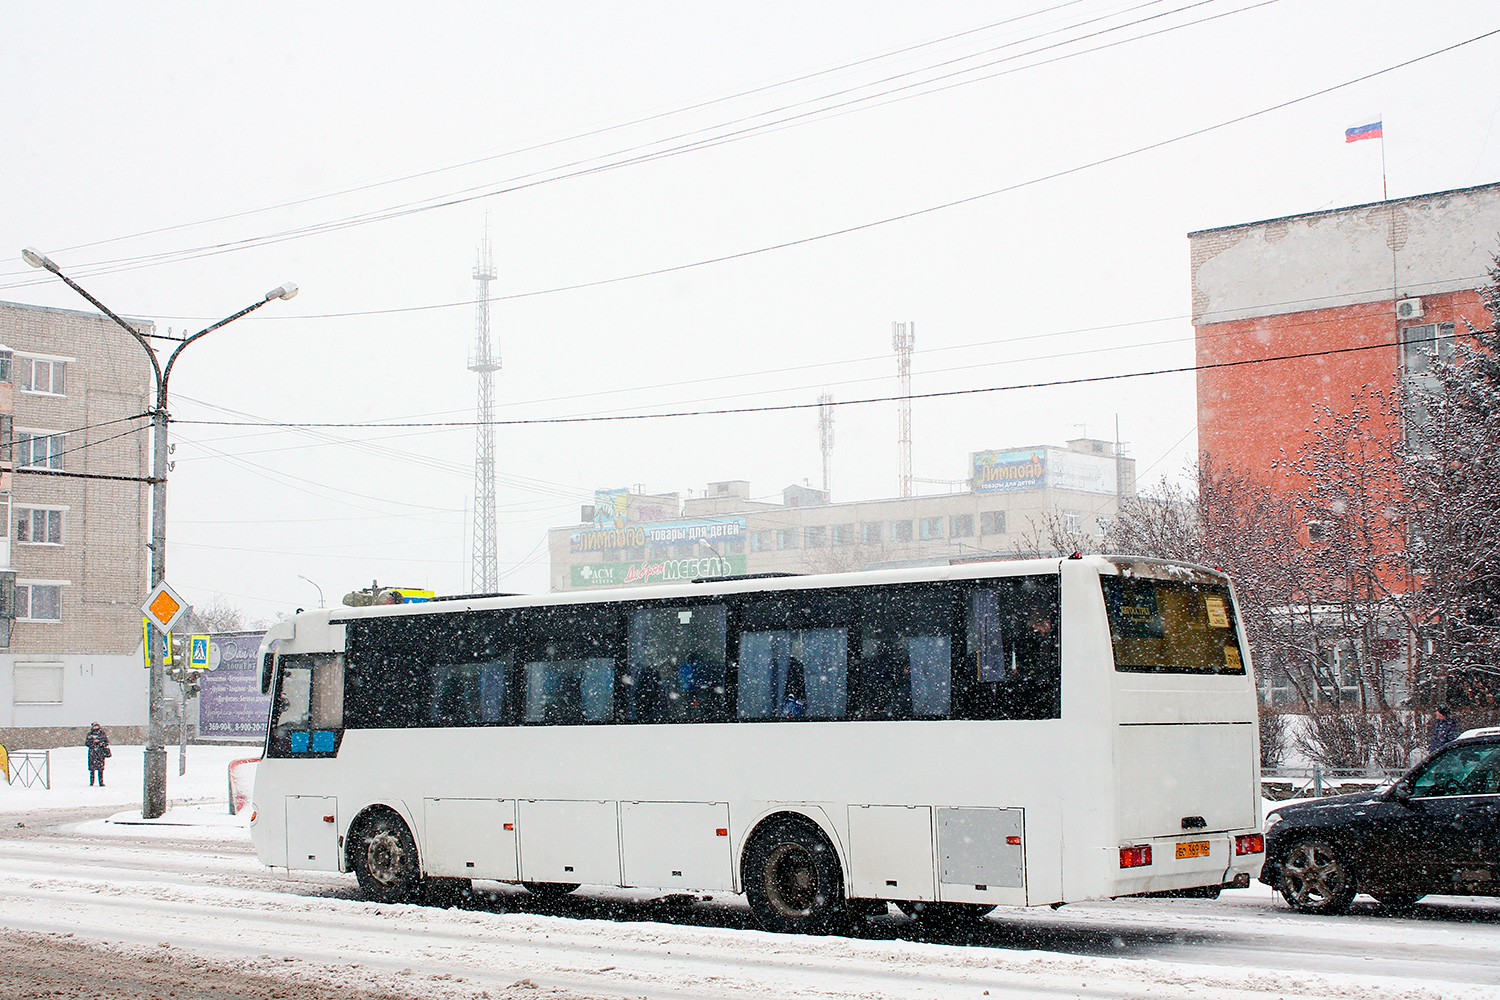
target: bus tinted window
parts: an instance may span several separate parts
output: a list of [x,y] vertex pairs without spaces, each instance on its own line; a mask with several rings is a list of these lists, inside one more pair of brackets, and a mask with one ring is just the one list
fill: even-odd
[[506,724],[514,714],[509,679],[518,639],[513,612],[463,612],[408,619],[400,616],[347,622],[346,725],[350,728],[402,728],[432,726],[470,726]]
[[723,605],[640,607],[630,612],[628,667],[621,680],[625,688],[624,711],[627,720],[649,723],[674,722],[722,721],[725,717],[727,610]]
[[623,661],[619,627],[620,609],[609,605],[586,605],[527,609],[521,617],[525,640],[521,679],[525,686],[524,722],[569,725],[614,721],[615,717],[615,680],[617,664]]
[[860,654],[854,666],[851,684],[852,717],[860,719],[943,718],[951,713],[954,591],[950,588],[902,588],[871,588],[860,597]]
[[1109,617],[1116,670],[1130,672],[1245,674],[1245,668],[1235,628],[1234,609],[1227,585],[1131,577],[1100,577]]
[[795,591],[750,595],[740,604],[736,702],[736,717],[747,720],[778,719],[839,719],[847,712],[847,674],[850,628],[850,596],[844,591]]
[[954,716],[972,719],[1047,719],[1060,717],[1061,672],[1059,642],[1060,589],[1057,576],[1033,576],[999,580],[974,588],[969,594],[966,635],[967,667],[957,676],[959,706]]

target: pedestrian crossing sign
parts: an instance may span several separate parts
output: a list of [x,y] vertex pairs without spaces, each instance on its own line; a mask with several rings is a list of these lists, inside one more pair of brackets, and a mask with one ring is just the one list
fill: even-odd
[[189,670],[210,670],[210,637],[206,635],[194,635],[190,637],[189,656]]

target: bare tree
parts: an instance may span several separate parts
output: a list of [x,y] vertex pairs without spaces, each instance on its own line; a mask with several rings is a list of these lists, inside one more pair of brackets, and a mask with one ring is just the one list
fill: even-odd
[[178,632],[189,632],[197,634],[213,634],[246,630],[257,627],[259,623],[247,620],[244,612],[221,595],[216,595],[207,605],[191,607],[185,616],[183,622],[178,628]]

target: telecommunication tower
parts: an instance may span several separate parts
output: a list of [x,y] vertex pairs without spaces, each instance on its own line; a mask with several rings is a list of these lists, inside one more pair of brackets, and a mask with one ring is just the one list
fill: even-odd
[[834,441],[832,394],[821,394],[819,398],[819,437],[822,456],[822,488],[825,493],[831,493],[830,478],[831,455]]
[[911,409],[911,365],[914,343],[914,322],[893,322],[893,346],[896,354],[899,384],[899,496],[904,497],[913,496]]
[[498,588],[498,575],[493,411],[493,373],[501,367],[498,352],[492,351],[489,312],[490,282],[496,278],[487,226],[473,273],[476,284],[476,333],[474,350],[467,367],[478,375],[478,392],[471,573],[471,593],[494,593]]

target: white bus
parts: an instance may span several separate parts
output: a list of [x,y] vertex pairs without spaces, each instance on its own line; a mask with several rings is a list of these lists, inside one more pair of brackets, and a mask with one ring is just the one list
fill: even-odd
[[1229,580],[1210,569],[1149,559],[1076,557],[822,576],[725,579],[629,590],[440,600],[422,604],[306,612],[272,630],[262,647],[262,686],[274,692],[270,734],[253,792],[251,831],[261,861],[273,867],[353,871],[365,895],[382,901],[414,900],[430,885],[477,879],[519,883],[542,895],[589,885],[742,892],[767,930],[820,932],[893,901],[907,912],[930,917],[984,914],[996,905],[1035,905],[1153,893],[1216,894],[1221,887],[1247,885],[1262,861],[1256,694]]

